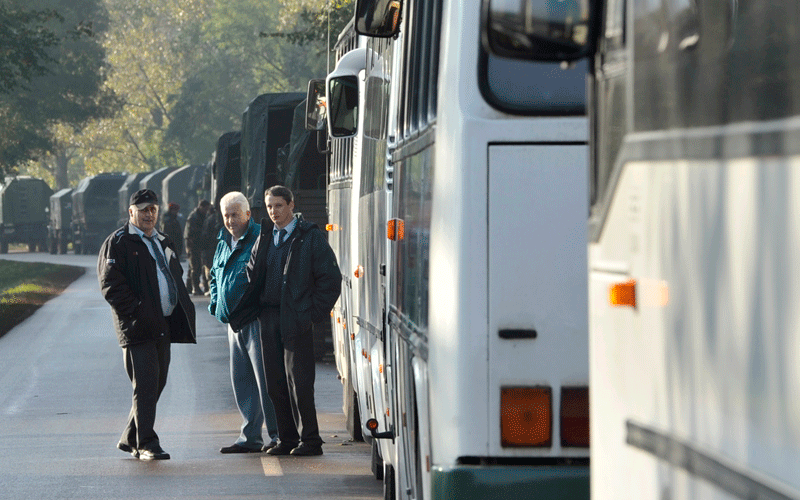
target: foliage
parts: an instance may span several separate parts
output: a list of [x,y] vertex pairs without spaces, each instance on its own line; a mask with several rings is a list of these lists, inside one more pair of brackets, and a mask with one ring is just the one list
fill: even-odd
[[[352,0],[300,0],[297,7],[291,0],[100,0],[105,2],[109,19],[109,28],[102,38],[108,64],[106,85],[120,98],[121,110],[112,118],[101,119],[76,132],[68,128],[53,129],[60,148],[44,162],[27,165],[33,175],[59,172],[57,165],[69,165],[69,172],[57,180],[57,187],[86,175],[109,171],[140,172],[170,166],[207,163],[222,133],[240,129],[242,113],[252,99],[263,93],[305,91],[309,79],[325,76],[329,56],[327,48],[327,7],[332,8],[332,39],[336,38],[340,27],[352,14]],[[280,32],[288,35],[266,36],[261,34]],[[301,31],[307,35],[288,36]]]
[[305,91],[309,79],[324,75],[327,55],[324,44],[318,43],[310,48],[298,45],[289,40],[265,39],[260,33],[277,29],[278,20],[275,14],[283,9],[278,0],[240,0],[236,2],[216,0],[209,16],[193,37],[188,37],[183,41],[201,49],[191,71],[174,102],[176,120],[171,123],[165,139],[175,142],[180,150],[195,163],[207,162],[218,138],[225,132],[240,129],[242,113],[252,99],[263,93]]
[[354,0],[282,0],[283,6],[279,32],[261,32],[259,36],[271,38],[286,38],[291,44],[304,45],[318,41],[335,40],[353,17]]
[[[118,104],[115,94],[104,87],[106,65],[105,52],[98,37],[107,25],[106,12],[98,0],[29,0],[24,4],[38,12],[52,13],[40,28],[53,34],[60,41],[45,48],[45,58],[41,60],[41,70],[32,74],[26,84],[17,86],[13,92],[0,94],[0,113],[4,126],[0,131],[0,170],[8,171],[26,161],[57,152],[60,147],[56,131],[59,125],[78,133],[93,119],[112,116]],[[18,2],[10,2],[15,8],[20,9]]]
[[107,0],[112,25],[105,39],[105,45],[112,70],[109,74],[108,84],[125,101],[121,111],[114,119],[100,120],[74,140],[76,146],[85,159],[86,171],[91,174],[107,171],[123,171],[132,172],[153,170],[164,166],[182,164],[185,160],[177,150],[164,143],[164,132],[173,118],[173,110],[170,101],[179,90],[185,78],[186,68],[193,55],[177,50],[178,42],[185,32],[206,15],[206,3],[201,0],[132,1],[118,0]]
[[40,76],[46,73],[45,64],[54,60],[48,54],[47,49],[58,44],[59,40],[56,34],[44,26],[50,19],[60,19],[58,13],[52,10],[27,10],[0,2],[0,93],[8,93],[16,87],[25,85],[35,76]]

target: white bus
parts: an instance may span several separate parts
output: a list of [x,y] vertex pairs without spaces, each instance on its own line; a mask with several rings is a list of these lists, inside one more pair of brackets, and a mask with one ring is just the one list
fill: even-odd
[[[598,36],[563,37],[569,30],[518,29],[515,35],[544,47],[571,47],[576,57],[594,51],[592,118],[594,147],[592,212],[589,250],[590,272],[590,348],[592,456],[592,499],[800,499],[800,316],[800,78],[800,3],[759,0],[744,2],[615,0],[585,6],[595,12],[588,25],[599,27]],[[518,8],[516,17],[528,27],[567,24],[565,17],[539,15],[535,20]],[[526,12],[545,13],[549,2],[527,2]],[[550,51],[520,50],[522,57],[553,57]],[[496,14],[501,17],[506,7],[498,5]]]
[[357,2],[355,28],[363,37],[351,33],[341,36],[336,69],[327,77],[327,114],[332,153],[329,180],[330,235],[345,278],[342,296],[334,312],[337,365],[342,376],[349,427],[373,442],[375,472],[384,482],[386,499],[589,498],[588,355],[587,314],[588,122],[586,115],[585,65],[519,62],[492,55],[481,47],[481,2],[453,0],[379,1]]

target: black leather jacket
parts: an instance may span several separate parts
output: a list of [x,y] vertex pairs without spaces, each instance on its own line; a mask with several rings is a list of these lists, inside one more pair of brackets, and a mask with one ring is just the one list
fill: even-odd
[[158,238],[167,258],[170,270],[177,288],[178,302],[171,316],[165,318],[162,312],[158,284],[156,265],[145,242],[126,224],[107,237],[102,246],[98,257],[97,272],[102,295],[110,305],[120,346],[126,346],[149,341],[169,332],[172,343],[196,343],[195,324],[195,309],[182,279],[183,271],[176,254],[174,244],[168,236],[158,233]]
[[[296,335],[309,329],[312,323],[317,323],[329,318],[329,314],[340,294],[342,278],[335,256],[324,235],[317,225],[300,219],[290,237],[290,246],[283,272],[283,283],[281,293],[281,336],[285,346],[292,346]],[[272,236],[273,225],[270,219],[266,218],[261,221],[261,232],[253,247],[247,268],[248,286],[239,304],[231,314],[230,326],[236,331],[258,318],[262,308],[261,297],[265,282],[267,254]]]

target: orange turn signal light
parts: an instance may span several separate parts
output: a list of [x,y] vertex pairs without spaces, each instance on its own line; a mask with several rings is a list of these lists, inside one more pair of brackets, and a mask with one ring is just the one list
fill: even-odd
[[500,409],[501,425],[501,442],[503,447],[549,447],[552,443],[552,391],[550,387],[542,386],[534,387],[501,387]]
[[363,277],[364,273],[364,269],[363,266],[359,265],[358,265],[354,272],[354,274],[355,278],[359,278]]
[[390,219],[387,223],[387,238],[394,241],[399,241],[404,239],[404,221],[401,219]]
[[630,280],[625,282],[612,285],[609,290],[609,303],[613,306],[625,306],[636,307],[636,280]]
[[367,420],[366,425],[367,429],[371,432],[373,432],[377,430],[379,425],[377,420],[372,418]]

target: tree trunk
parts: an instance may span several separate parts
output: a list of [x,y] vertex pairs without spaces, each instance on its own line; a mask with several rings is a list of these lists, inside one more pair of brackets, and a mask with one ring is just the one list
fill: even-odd
[[70,157],[66,152],[62,150],[55,155],[55,168],[54,177],[56,186],[54,191],[57,191],[69,187],[68,170],[68,166],[70,161]]

